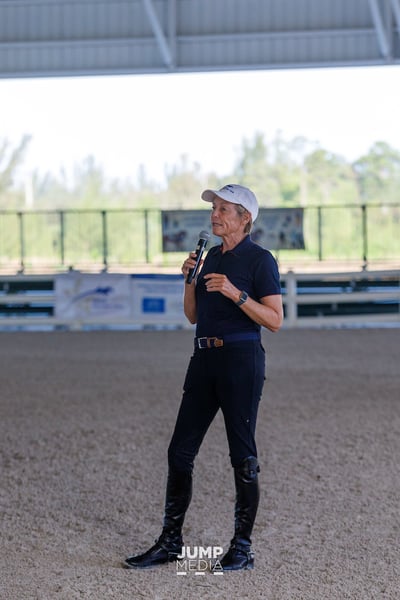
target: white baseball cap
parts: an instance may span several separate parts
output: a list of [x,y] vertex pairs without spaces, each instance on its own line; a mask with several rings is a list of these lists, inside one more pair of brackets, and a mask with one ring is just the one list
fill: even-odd
[[206,189],[201,195],[202,199],[208,202],[212,202],[216,196],[226,201],[236,204],[240,204],[250,212],[253,222],[256,220],[259,208],[255,194],[248,188],[238,184],[227,184],[219,190]]

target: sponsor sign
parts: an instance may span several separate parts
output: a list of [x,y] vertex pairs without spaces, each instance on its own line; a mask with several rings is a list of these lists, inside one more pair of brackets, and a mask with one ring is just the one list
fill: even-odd
[[[272,250],[293,249],[304,249],[303,218],[303,208],[298,208],[262,208],[253,226],[251,237],[254,241],[265,248]],[[198,210],[182,211],[162,211],[162,244],[163,252],[190,252],[196,248],[199,237],[199,233],[203,230],[210,232],[210,212],[205,210]],[[207,249],[221,242],[220,238],[211,235]]]
[[303,229],[303,208],[289,208],[283,209],[279,208],[275,209],[270,209],[260,209],[259,214],[253,226],[251,237],[255,242],[268,249],[272,250],[295,249],[305,249]]
[[136,322],[151,324],[178,324],[187,325],[187,321],[183,311],[183,275],[131,275],[131,297],[132,317]]
[[130,286],[130,275],[98,274],[84,274],[75,272],[56,276],[55,283],[55,293],[56,297],[55,310],[55,315],[59,318],[75,320],[97,318],[107,319],[116,317],[121,318],[129,318],[131,313]]

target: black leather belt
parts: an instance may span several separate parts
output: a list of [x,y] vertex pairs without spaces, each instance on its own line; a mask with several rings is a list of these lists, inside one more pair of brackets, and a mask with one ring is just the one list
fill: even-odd
[[245,332],[239,333],[227,334],[222,337],[195,337],[194,342],[195,348],[203,349],[216,348],[224,346],[226,344],[242,341],[256,340],[260,340],[260,333],[256,332]]

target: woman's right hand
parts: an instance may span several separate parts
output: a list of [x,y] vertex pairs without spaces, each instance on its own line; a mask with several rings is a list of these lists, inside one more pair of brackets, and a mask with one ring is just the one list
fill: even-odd
[[[181,270],[186,280],[190,270],[194,268],[196,263],[196,254],[195,252],[191,252],[188,257],[184,262],[181,268]],[[192,282],[193,283],[194,279]]]
[[184,262],[181,268],[183,274],[185,279],[184,292],[184,313],[187,318],[191,324],[195,324],[197,320],[197,316],[195,286],[195,279],[194,277],[190,284],[187,283],[187,278],[190,270],[194,268],[196,263],[196,252],[191,252],[188,257]]

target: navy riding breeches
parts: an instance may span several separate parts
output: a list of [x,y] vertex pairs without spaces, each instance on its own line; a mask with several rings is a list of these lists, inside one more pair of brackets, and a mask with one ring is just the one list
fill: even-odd
[[190,360],[184,383],[183,395],[174,431],[168,450],[169,466],[181,471],[191,471],[197,454],[206,433],[218,410],[222,410],[227,436],[232,467],[238,467],[246,457],[252,456],[257,457],[255,435],[258,406],[261,397],[265,376],[265,352],[259,340],[252,340],[226,344],[222,347],[196,349]]

